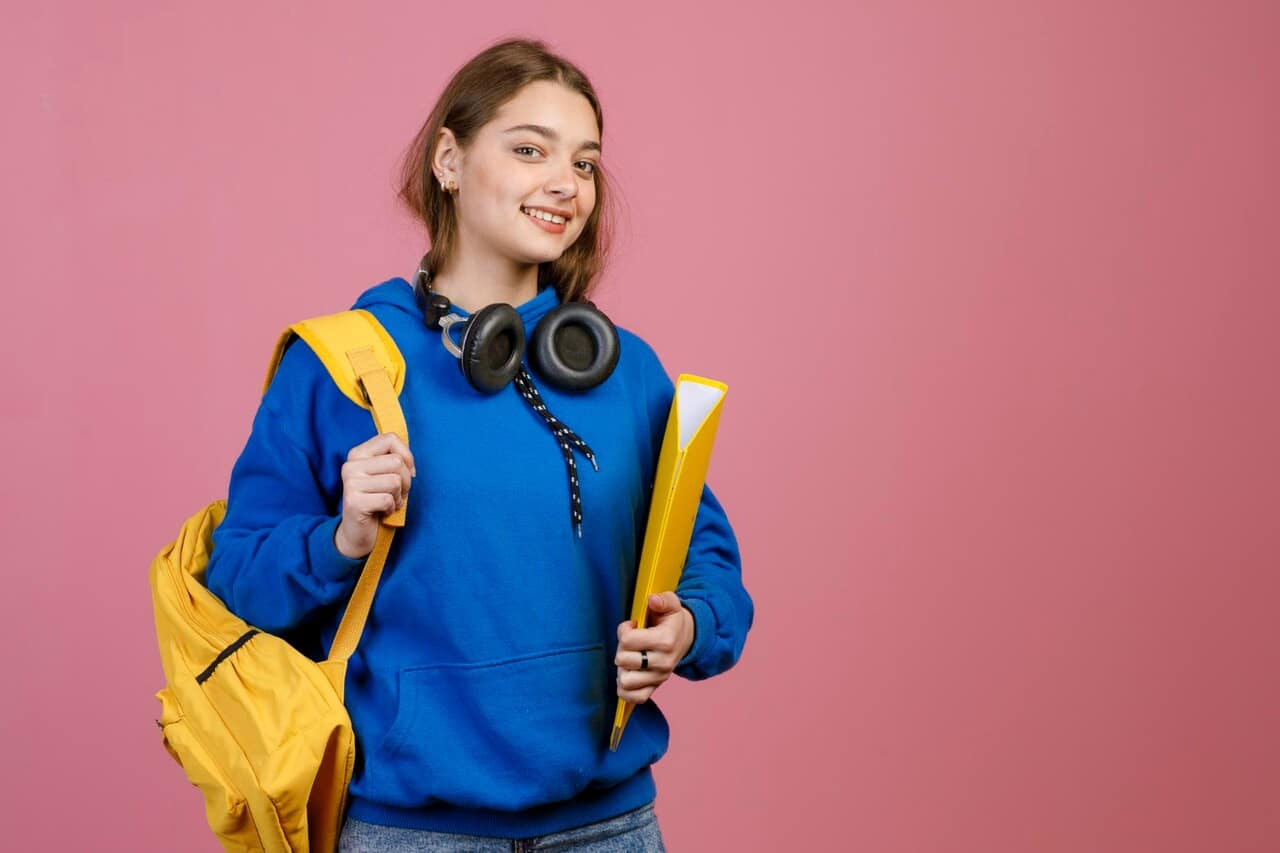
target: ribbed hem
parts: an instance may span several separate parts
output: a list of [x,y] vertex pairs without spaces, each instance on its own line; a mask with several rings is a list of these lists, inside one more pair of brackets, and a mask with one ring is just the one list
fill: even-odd
[[507,812],[442,804],[421,809],[406,809],[381,804],[351,796],[348,814],[360,821],[385,825],[462,834],[494,836],[505,838],[526,838],[553,833],[607,819],[655,801],[656,789],[650,766],[647,765],[630,778],[610,788],[588,788],[571,800],[548,804],[519,812]]

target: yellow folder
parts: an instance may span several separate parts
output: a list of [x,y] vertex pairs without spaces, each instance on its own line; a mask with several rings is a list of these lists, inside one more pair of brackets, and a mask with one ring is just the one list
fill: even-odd
[[[727,387],[726,383],[690,374],[679,374],[658,461],[631,614],[637,628],[646,628],[649,594],[675,590],[686,560]],[[635,705],[619,697],[610,742],[610,751],[616,751],[623,731]]]

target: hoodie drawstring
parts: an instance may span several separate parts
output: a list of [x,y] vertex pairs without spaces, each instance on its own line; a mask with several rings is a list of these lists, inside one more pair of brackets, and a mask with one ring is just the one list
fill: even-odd
[[586,443],[573,431],[550,412],[541,397],[523,363],[514,378],[513,383],[520,394],[530,407],[541,416],[555,437],[564,457],[567,468],[570,487],[570,505],[571,523],[575,528],[580,539],[582,534],[582,512],[576,465],[572,451],[571,443],[578,448],[591,463],[594,470],[599,471],[594,454]]

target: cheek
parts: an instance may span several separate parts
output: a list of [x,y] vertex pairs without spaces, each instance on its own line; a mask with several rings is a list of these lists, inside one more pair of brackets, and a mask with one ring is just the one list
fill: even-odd
[[512,215],[521,215],[519,209],[520,198],[514,186],[510,175],[505,174],[501,168],[491,168],[479,167],[470,175],[469,188],[481,218],[492,221],[509,221]]
[[596,201],[594,184],[584,185],[580,191],[578,207],[579,211],[578,222],[579,233],[585,226],[585,224],[590,217],[594,210]]

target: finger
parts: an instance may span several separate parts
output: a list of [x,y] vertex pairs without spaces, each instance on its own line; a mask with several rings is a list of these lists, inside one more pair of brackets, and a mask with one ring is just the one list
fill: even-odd
[[354,470],[363,473],[386,473],[402,469],[407,471],[408,467],[400,456],[396,454],[380,454],[374,456],[351,460],[343,464]]
[[652,672],[656,670],[665,670],[669,669],[670,654],[648,648],[647,653],[648,664],[646,668],[641,669],[645,657],[638,651],[619,651],[615,658],[615,665],[623,670],[641,672]]
[[383,433],[374,436],[350,449],[347,459],[361,459],[390,452],[392,447],[392,441],[395,437],[393,433]]
[[394,432],[380,433],[369,440],[352,448],[348,455],[348,460],[369,458],[373,456],[391,453],[402,457],[411,472],[416,471],[416,464],[413,455],[405,443]]
[[374,475],[352,478],[349,488],[357,492],[362,492],[371,494],[384,493],[391,495],[397,504],[404,498],[403,481],[401,475],[396,473]]
[[402,490],[406,495],[412,484],[412,473],[401,457],[394,454],[385,454],[344,463],[344,468],[348,468],[352,473],[366,475],[393,473],[400,478]]
[[650,595],[647,600],[647,605],[650,613],[663,614],[679,610],[683,604],[674,591],[667,590],[660,593],[655,593]]
[[619,624],[617,630],[618,637],[621,639],[623,635],[634,628],[635,624],[634,620],[629,620]]
[[379,493],[364,493],[356,495],[347,503],[351,508],[366,517],[372,519],[379,513],[394,511],[397,507],[397,502],[394,494],[378,492]]
[[383,433],[387,437],[393,452],[401,457],[409,471],[416,474],[416,463],[413,455],[406,443],[396,433]]
[[371,474],[361,475],[353,477],[350,482],[350,487],[359,491],[372,492],[381,492],[394,493],[400,491],[403,481],[400,473],[392,472],[391,473]]
[[643,649],[667,651],[671,651],[674,647],[675,641],[675,629],[671,624],[657,627],[631,630],[619,639],[619,649],[638,651]]
[[666,679],[666,673],[655,673],[651,671],[621,670],[616,673],[617,684],[625,690],[639,690],[648,687],[655,687]]
[[642,704],[649,699],[657,685],[646,686],[638,689],[629,689],[619,684],[617,687],[617,693],[618,697],[634,704]]

